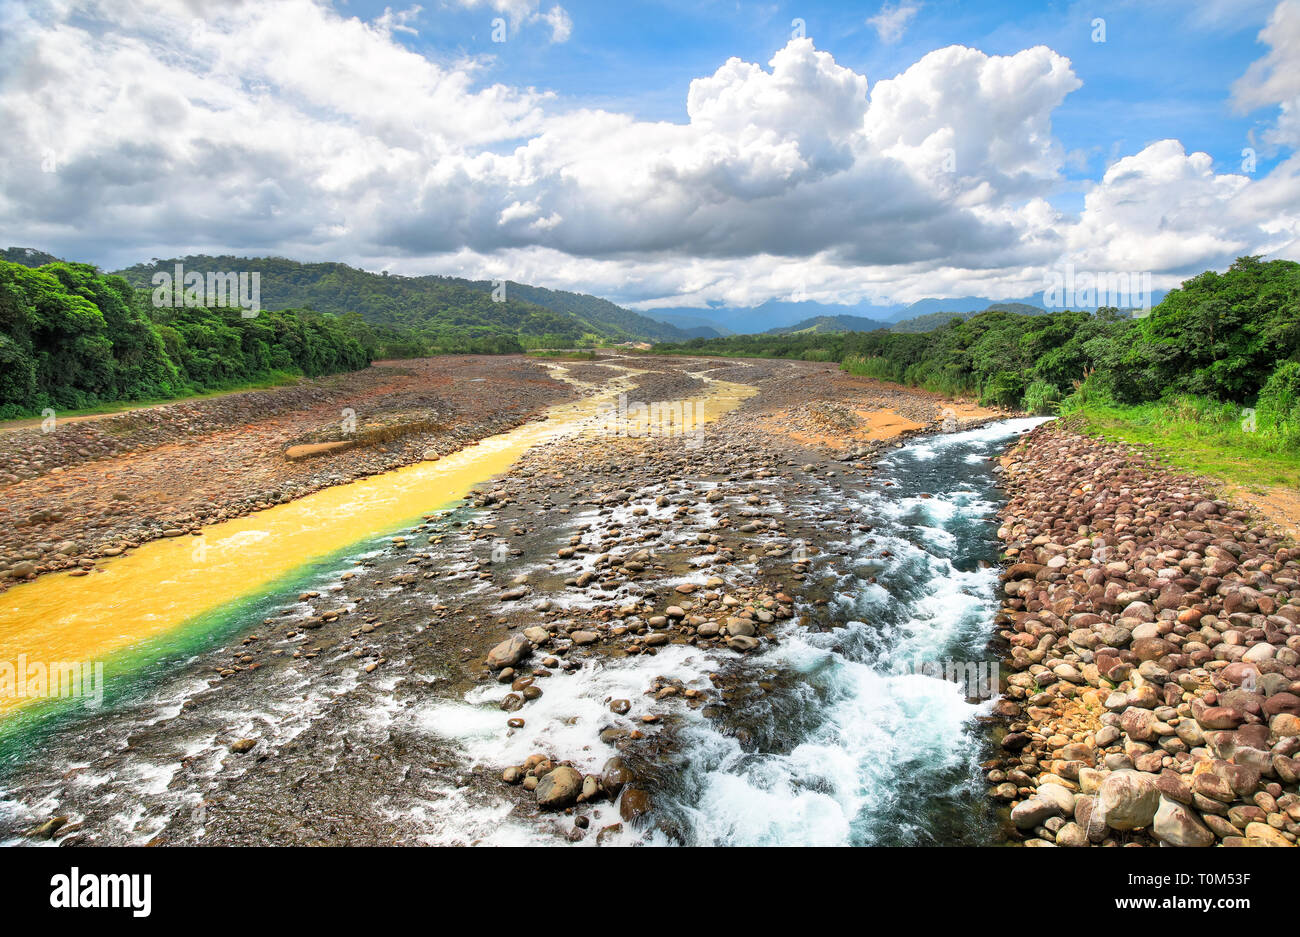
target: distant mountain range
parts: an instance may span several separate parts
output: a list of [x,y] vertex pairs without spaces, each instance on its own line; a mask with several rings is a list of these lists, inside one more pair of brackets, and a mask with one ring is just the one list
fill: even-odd
[[[793,325],[768,329],[764,334],[788,335],[858,331],[866,332],[885,329],[895,332],[919,333],[931,331],[955,319],[964,319],[979,312],[996,311],[1029,315],[1040,315],[1049,312],[1041,306],[1018,302],[1005,302],[984,305],[972,311],[940,311],[926,312],[906,318],[887,321],[851,315],[820,315],[803,320]],[[922,308],[933,302],[944,302],[937,300],[925,300],[906,307],[900,315]]]

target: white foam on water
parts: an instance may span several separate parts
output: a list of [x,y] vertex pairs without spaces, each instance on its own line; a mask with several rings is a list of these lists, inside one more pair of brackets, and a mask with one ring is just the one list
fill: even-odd
[[[850,567],[869,569],[877,584],[849,574],[837,585],[837,608],[848,624],[828,632],[812,633],[792,624],[785,626],[780,645],[750,661],[756,668],[803,674],[807,688],[817,687],[815,698],[806,701],[817,717],[813,726],[786,751],[745,751],[740,742],[721,733],[715,723],[697,716],[683,732],[682,749],[691,753],[684,798],[674,807],[685,820],[686,838],[696,844],[771,845],[837,845],[926,840],[921,797],[948,797],[958,792],[917,794],[919,777],[970,779],[978,752],[973,719],[988,705],[969,702],[960,684],[918,672],[918,665],[955,650],[979,656],[995,606],[996,569],[961,570],[948,554],[958,545],[957,526],[990,519],[998,507],[954,479],[955,487],[926,498],[903,495],[895,485],[860,495],[858,516],[872,523],[873,531],[852,534],[842,546]],[[1043,421],[1015,420],[945,437],[930,437],[890,455],[884,468],[905,477],[909,461],[929,462],[954,445],[985,448],[976,465],[996,443]]]
[[699,801],[686,810],[695,844],[760,845],[846,845],[869,840],[873,815],[897,808],[905,792],[908,773],[923,762],[927,771],[960,758],[953,743],[964,734],[976,708],[966,703],[955,684],[921,675],[879,673],[868,666],[806,644],[791,634],[789,644],[761,662],[778,668],[786,656],[798,668],[800,655],[819,656],[830,669],[831,701],[818,728],[787,753],[745,753],[736,740],[719,734],[710,722],[702,719],[684,734],[684,742],[692,753],[696,772],[703,768]]
[[[642,715],[671,708],[689,713],[679,700],[656,701],[646,694],[656,676],[679,680],[688,687],[709,688],[708,674],[720,666],[719,656],[735,656],[730,651],[711,653],[686,645],[665,645],[657,654],[620,658],[591,657],[571,675],[560,672],[536,682],[544,694],[515,713],[502,712],[498,704],[510,691],[508,685],[494,683],[472,689],[463,700],[432,700],[410,715],[414,727],[457,745],[469,765],[495,768],[521,764],[535,752],[568,761],[584,774],[597,774],[618,749],[598,737],[605,727],[620,727],[652,735],[657,729],[640,721]],[[446,799],[423,804],[423,816],[416,819],[437,829],[425,835],[429,842],[563,842],[555,829],[540,837],[526,829],[469,832],[460,824],[446,825]],[[592,827],[584,842],[594,845],[599,828],[620,821],[616,807],[606,801],[586,808]],[[509,811],[509,800],[503,796],[496,808],[479,808],[476,817],[500,824]],[[644,842],[648,837],[626,825],[621,834],[606,834],[605,842]],[[608,706],[615,699],[628,699],[633,706],[627,716],[616,716]],[[509,729],[506,721],[514,716],[526,720],[522,729]],[[507,825],[524,827],[534,821],[512,821]]]

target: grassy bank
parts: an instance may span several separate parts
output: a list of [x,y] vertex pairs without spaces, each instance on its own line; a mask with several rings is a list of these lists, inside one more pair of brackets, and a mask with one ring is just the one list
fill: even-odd
[[[302,374],[291,372],[273,372],[264,378],[243,382],[233,382],[228,385],[192,394],[170,397],[161,397],[133,400],[116,401],[86,408],[55,412],[58,419],[108,415],[157,406],[193,402],[250,391],[263,390],[295,384],[304,379]],[[35,415],[0,421],[0,430],[17,428],[23,426],[40,424],[42,417]]]
[[1211,476],[1228,485],[1263,487],[1279,485],[1300,488],[1300,452],[1270,433],[1251,428],[1251,411],[1187,395],[1146,404],[1121,405],[1106,401],[1076,403],[1067,400],[1063,414],[1077,419],[1082,430],[1129,443],[1151,445],[1171,466]]

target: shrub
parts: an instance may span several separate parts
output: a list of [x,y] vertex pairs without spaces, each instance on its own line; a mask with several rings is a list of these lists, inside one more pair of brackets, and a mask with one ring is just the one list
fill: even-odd
[[984,386],[982,397],[983,402],[1006,407],[1016,407],[1025,394],[1026,388],[1024,379],[1020,374],[1010,371],[1001,371],[992,376]]
[[1056,385],[1045,381],[1037,380],[1030,383],[1026,390],[1022,403],[1022,408],[1029,412],[1037,414],[1050,414],[1056,412],[1059,406],[1061,395]]
[[1288,361],[1278,366],[1267,380],[1259,395],[1256,411],[1256,425],[1257,431],[1275,438],[1285,446],[1300,446],[1300,362]]

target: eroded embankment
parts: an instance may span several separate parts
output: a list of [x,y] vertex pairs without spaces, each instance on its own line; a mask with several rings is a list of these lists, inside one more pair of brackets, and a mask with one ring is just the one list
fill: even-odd
[[[185,536],[207,526],[290,502],[316,491],[431,458],[444,457],[483,438],[518,427],[541,414],[546,407],[578,396],[576,388],[550,375],[560,368],[513,356],[458,356],[376,364],[367,370],[315,379],[292,386],[158,406],[74,422],[56,419],[48,425],[0,433],[0,588],[58,570],[92,576],[102,561],[161,538]],[[284,457],[287,448],[334,440],[347,441],[329,457],[294,462]],[[578,376],[603,370],[574,362],[563,369]]]
[[1008,557],[999,625],[1007,645],[1005,697],[996,704],[1008,730],[987,773],[991,796],[1011,806],[1009,833],[1029,845],[1294,845],[1300,832],[1300,760],[1300,550],[1225,501],[1215,499],[1199,479],[1172,474],[1147,460],[1138,450],[1047,425],[1027,436],[1004,461],[1010,497],[999,533]]

